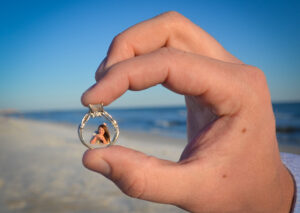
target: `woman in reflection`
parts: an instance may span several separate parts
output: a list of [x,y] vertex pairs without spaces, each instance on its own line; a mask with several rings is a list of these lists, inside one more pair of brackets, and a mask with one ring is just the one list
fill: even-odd
[[104,124],[99,125],[97,133],[94,135],[90,142],[92,144],[101,144],[99,143],[105,144],[109,144],[110,142],[110,134],[106,123],[102,123]]

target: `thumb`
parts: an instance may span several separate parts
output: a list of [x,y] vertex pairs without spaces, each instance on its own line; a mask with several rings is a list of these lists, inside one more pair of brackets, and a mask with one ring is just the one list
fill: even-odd
[[126,194],[132,197],[156,202],[172,204],[176,205],[178,200],[182,200],[184,196],[183,192],[187,190],[184,185],[187,182],[185,176],[187,174],[184,170],[183,166],[174,162],[159,159],[134,150],[119,146],[113,146],[103,149],[95,149],[86,151],[83,157],[83,163],[86,168],[100,173],[112,181]]

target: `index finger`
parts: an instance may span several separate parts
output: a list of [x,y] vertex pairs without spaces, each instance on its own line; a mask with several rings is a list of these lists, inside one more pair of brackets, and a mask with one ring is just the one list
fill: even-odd
[[169,48],[162,48],[156,51],[140,56],[120,62],[111,67],[103,78],[89,90],[82,95],[82,102],[84,105],[100,103],[107,105],[119,97],[128,90],[143,90],[158,84],[162,84],[169,89],[180,94],[201,97],[212,106],[217,115],[233,114],[238,108],[240,101],[239,95],[231,96],[236,91],[240,90],[242,82],[240,77],[245,72],[239,72],[242,65],[238,65],[224,62],[206,57],[184,52]]

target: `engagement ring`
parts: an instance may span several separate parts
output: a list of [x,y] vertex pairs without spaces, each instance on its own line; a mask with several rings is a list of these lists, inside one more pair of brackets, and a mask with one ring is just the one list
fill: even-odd
[[[96,105],[88,105],[89,109],[90,109],[88,113],[84,116],[78,128],[78,132],[79,138],[83,145],[90,149],[98,148],[100,147],[102,148],[107,147],[113,145],[117,141],[119,134],[119,128],[117,122],[113,119],[111,115],[106,112],[103,108],[103,104],[98,104]],[[90,142],[86,142],[83,135],[83,131],[85,126],[91,117],[92,118],[98,118],[96,117],[101,117],[108,121],[113,129],[112,131],[109,130],[109,126],[104,122],[100,124],[95,132],[89,141]]]

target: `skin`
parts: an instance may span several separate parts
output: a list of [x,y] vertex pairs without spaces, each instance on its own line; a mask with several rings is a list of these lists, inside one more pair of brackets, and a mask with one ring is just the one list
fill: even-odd
[[96,134],[90,142],[92,144],[100,143],[98,142],[100,141],[104,144],[109,144],[109,143],[104,136],[105,131],[100,125],[98,129],[98,134]]
[[81,102],[85,105],[99,103],[100,99],[106,106],[115,100],[128,90],[142,90],[160,84],[172,91],[184,95],[186,100],[188,142],[178,162],[173,162],[156,158],[137,151],[120,146],[113,146],[103,149],[88,150],[83,157],[83,163],[88,169],[98,172],[114,182],[124,193],[132,197],[161,203],[172,204],[191,212],[289,212],[294,191],[294,187],[291,175],[281,161],[276,139],[275,122],[270,96],[265,77],[262,71],[255,67],[245,64],[225,50],[218,42],[203,30],[181,15],[176,12],[168,12],[129,28],[115,37],[110,46],[107,56],[100,65],[96,73],[97,83],[83,94]]

